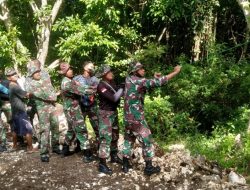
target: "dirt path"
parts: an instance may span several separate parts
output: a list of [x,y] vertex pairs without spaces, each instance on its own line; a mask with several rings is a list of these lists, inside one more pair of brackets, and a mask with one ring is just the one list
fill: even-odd
[[87,164],[82,162],[80,153],[65,158],[61,158],[55,154],[52,154],[49,163],[41,163],[40,158],[38,153],[34,154],[26,154],[24,151],[18,152],[0,154],[0,185],[1,183],[0,189],[58,189],[62,190],[71,189],[117,189],[153,189],[160,184],[156,183],[147,183],[139,179],[135,180],[131,176],[130,174],[124,174],[120,171],[122,166],[115,164],[110,165],[114,171],[114,175],[110,176],[104,174],[100,174],[97,170],[98,162],[95,162]]
[[40,162],[39,153],[31,154],[26,154],[23,150],[16,152],[4,153],[0,154],[0,189],[7,190],[9,189],[14,190],[24,189],[25,190],[32,189],[37,190],[54,189],[61,190],[94,189],[108,190],[112,189],[116,190],[121,189],[133,189],[137,190],[142,189],[170,189],[188,190],[203,189],[250,189],[247,185],[232,184],[228,182],[225,175],[223,176],[216,175],[198,168],[193,165],[193,160],[188,151],[182,150],[177,150],[163,155],[159,158],[155,158],[153,161],[162,167],[162,172],[158,175],[154,175],[150,177],[144,176],[142,172],[144,167],[142,156],[141,158],[140,148],[136,148],[136,158],[133,170],[126,174],[122,173],[120,165],[107,163],[110,165],[114,172],[112,176],[101,174],[97,171],[98,162],[94,162],[87,164],[82,162],[80,153],[64,158],[62,158],[56,154],[52,154],[49,163],[44,163]]

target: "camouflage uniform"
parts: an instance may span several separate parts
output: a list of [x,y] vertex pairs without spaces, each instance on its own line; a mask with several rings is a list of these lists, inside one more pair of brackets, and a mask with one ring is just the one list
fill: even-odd
[[[33,137],[39,144],[40,142],[40,129],[38,120],[38,116],[36,106],[35,100],[32,98],[30,98],[27,102],[27,113],[33,128]],[[28,91],[28,87],[32,81],[32,78],[28,77],[27,77],[25,81],[24,87],[25,91],[29,92]]]
[[125,82],[124,105],[124,110],[125,132],[125,138],[123,152],[123,157],[130,158],[131,154],[131,150],[136,139],[136,137],[143,146],[143,155],[145,160],[152,160],[154,154],[154,150],[151,131],[145,119],[144,112],[144,97],[147,90],[151,88],[161,86],[167,82],[167,77],[165,76],[157,78],[152,79],[148,79],[141,77],[136,76],[132,75],[127,77]]
[[68,131],[66,135],[66,141],[69,146],[73,140],[74,142],[74,137],[75,137],[79,140],[81,149],[85,150],[90,148],[90,146],[88,138],[88,132],[85,124],[83,115],[82,115],[77,95],[81,95],[86,93],[86,88],[82,86],[77,85],[76,82],[71,79],[67,77],[64,77],[61,84],[61,88],[64,102],[64,110],[68,121],[69,127]]
[[[68,129],[68,125],[66,117],[63,110],[63,106],[61,104],[57,103],[56,102],[53,112],[51,113],[52,115],[52,123],[55,127],[56,129],[55,131],[59,132],[58,136],[59,136],[58,142],[56,144],[59,142],[60,148],[61,150],[62,148],[63,143],[64,145],[66,133]],[[52,84],[51,86],[51,81],[49,73],[48,74],[47,70],[41,70],[40,75],[41,73],[41,80],[44,80],[45,85],[46,83],[50,84],[51,88],[53,88]],[[35,104],[34,99],[32,99],[31,104],[31,110],[30,114],[31,118],[34,118],[34,115],[39,112],[37,112],[36,102]],[[38,124],[33,126],[38,141],[40,141],[40,125],[38,122]],[[26,79],[25,83],[25,87],[28,88],[29,88],[30,85],[29,84],[33,82],[32,77],[28,76]],[[39,69],[39,67],[31,62],[28,69],[35,68]],[[39,115],[38,113],[38,120],[39,119],[40,121]]]
[[113,111],[101,110],[99,112],[99,132],[100,138],[99,157],[102,158],[107,158],[110,156],[110,152],[117,152],[118,150],[117,144],[119,137],[118,115],[118,113],[117,111]]
[[58,127],[59,132],[58,137],[59,145],[60,145],[59,149],[62,150],[62,146],[64,145],[66,138],[66,134],[68,130],[68,125],[67,118],[64,112],[63,105],[58,103],[56,103],[55,109],[53,113],[52,114],[55,119],[53,120],[55,123],[54,125]]
[[[8,92],[8,88],[1,84],[0,90],[2,94],[2,96],[0,98],[0,141],[2,146],[5,146],[7,142],[7,132],[9,127],[8,123],[11,124],[11,116],[12,118],[11,110],[11,106],[9,101]],[[1,117],[2,113],[3,112],[6,118],[6,121],[7,123],[4,122]]]
[[5,146],[7,141],[6,133],[6,129],[3,122],[1,118],[0,119],[0,146]]
[[[119,104],[119,100],[123,93],[123,89],[118,89],[114,82],[112,81],[107,81],[101,80],[97,88],[97,92],[99,96],[99,131],[100,139],[99,158],[107,158],[111,155],[109,154],[112,153],[117,154],[118,150],[117,144],[118,142],[119,136],[118,115],[117,108]],[[108,65],[103,65],[100,72],[99,77],[103,76],[112,70],[110,68]],[[113,154],[111,154],[112,158]]]
[[[96,139],[97,147],[99,147],[99,137],[98,120],[98,109],[96,100],[94,100],[93,104],[92,104],[88,106],[84,105],[83,98],[85,96],[82,96],[80,101],[80,105],[84,119],[85,120],[86,120],[86,116],[88,116],[89,120],[94,131],[96,136]],[[81,86],[89,86],[95,88],[97,88],[99,81],[95,76],[88,78],[83,77],[82,75],[79,75],[73,78],[73,79],[81,84]],[[93,97],[94,99],[94,96]]]
[[[55,90],[52,85],[51,82],[49,75],[45,72],[41,71],[41,78],[40,80],[36,80],[30,79],[30,80],[27,85],[27,82],[26,85],[26,90],[34,95],[34,98],[38,114],[39,120],[40,129],[41,145],[40,153],[41,157],[47,157],[49,156],[50,138],[50,129],[52,133],[52,147],[57,145],[59,141],[58,132],[59,134],[58,117],[55,115],[56,111],[56,107],[55,103],[57,99],[57,96]],[[30,68],[29,69],[29,75],[32,76],[35,72],[39,70],[38,68],[32,67]]]

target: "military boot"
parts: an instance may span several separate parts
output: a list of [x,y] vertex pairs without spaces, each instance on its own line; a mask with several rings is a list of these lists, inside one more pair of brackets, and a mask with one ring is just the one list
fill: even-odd
[[49,162],[49,156],[42,156],[41,158],[41,162]]
[[110,175],[112,175],[112,171],[106,164],[106,159],[100,158],[99,169],[98,168],[99,172],[104,173]]
[[77,153],[81,151],[80,142],[77,138],[76,143],[75,153]]
[[5,145],[0,145],[0,153],[7,151],[7,149]]
[[132,169],[132,165],[130,165],[129,160],[128,158],[124,157],[123,158],[123,164],[121,165],[123,165],[122,169],[124,173],[127,173],[128,172],[131,167]]
[[146,160],[146,166],[144,170],[144,174],[149,176],[155,173],[159,173],[160,171],[161,170],[159,166],[155,166],[155,168],[152,164],[152,160],[148,160],[147,162]]
[[59,145],[54,146],[52,148],[52,152],[57,154],[60,155],[63,153],[61,149],[60,151]]
[[73,154],[73,153],[69,151],[69,145],[65,144],[64,143],[62,151],[60,152],[62,152],[61,156],[64,157],[68,156]]
[[117,155],[117,151],[111,151],[111,163],[117,163],[122,165],[123,163],[123,162]]
[[84,163],[89,163],[95,160],[94,159],[94,158],[92,153],[90,149],[85,149],[87,150],[83,150],[83,158],[82,159]]

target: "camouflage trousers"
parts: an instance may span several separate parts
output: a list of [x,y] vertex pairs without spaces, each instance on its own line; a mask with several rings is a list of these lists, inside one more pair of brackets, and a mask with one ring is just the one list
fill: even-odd
[[90,148],[90,144],[88,138],[88,132],[86,127],[84,118],[81,111],[79,103],[67,109],[65,109],[65,113],[67,118],[69,127],[66,135],[66,143],[71,146],[73,142],[74,144],[75,138],[79,140],[80,144],[81,150],[85,150]]
[[130,158],[130,157],[132,154],[132,150],[134,143],[136,139],[142,144],[143,154],[144,159],[147,160],[152,160],[152,159],[154,155],[154,149],[152,136],[151,131],[148,126],[146,121],[145,120],[137,121],[136,120],[130,121],[126,121],[125,119],[125,137],[124,135],[125,140],[123,146],[123,150],[122,152],[124,157]]
[[[53,117],[52,121],[52,125],[53,123],[57,129],[58,127],[58,133],[59,137],[58,141],[59,145],[63,145],[65,142],[65,138],[68,128],[68,123],[66,117],[64,113],[63,106],[60,104],[56,103],[54,111],[52,113]],[[35,113],[33,117],[33,134],[36,138],[39,143],[41,140],[40,134],[40,130],[39,117],[37,113]]]
[[59,142],[59,129],[58,118],[56,114],[55,114],[57,111],[55,106],[50,104],[47,104],[47,105],[39,107],[37,107],[38,115],[39,119],[40,133],[40,138],[41,144],[40,155],[43,156],[49,156],[50,142],[50,131],[51,133],[51,141],[52,147],[55,146],[57,146]]
[[[9,124],[11,124],[11,116],[12,118],[11,110],[11,106],[9,102],[3,102],[1,106],[0,115],[0,144],[2,145],[6,145],[7,141],[7,133],[9,129]],[[1,117],[2,113],[3,112],[6,118],[6,121],[3,121]]]
[[65,143],[66,139],[66,134],[68,130],[68,123],[67,118],[64,112],[63,105],[62,105],[58,103],[56,103],[56,110],[52,113],[55,119],[55,124],[58,128],[59,135],[58,137],[58,141],[60,145],[63,145]]
[[117,111],[113,111],[99,110],[99,133],[100,141],[99,154],[99,158],[107,158],[110,156],[110,152],[113,151],[118,151],[117,142],[118,144],[119,134],[118,117],[118,113]]
[[6,134],[8,129],[7,130],[2,119],[0,117],[0,145],[6,145],[7,139],[7,138]]
[[99,126],[98,115],[98,109],[97,105],[94,105],[90,107],[85,107],[81,105],[81,109],[84,119],[84,121],[86,121],[86,117],[88,116],[90,123],[94,131],[96,137],[96,141],[95,143],[97,148],[98,148],[100,143],[99,136],[99,128],[98,124]]

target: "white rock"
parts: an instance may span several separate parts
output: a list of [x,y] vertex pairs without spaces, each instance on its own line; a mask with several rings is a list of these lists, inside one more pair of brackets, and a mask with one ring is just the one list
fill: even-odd
[[229,182],[234,183],[242,184],[246,184],[246,181],[244,177],[240,175],[235,173],[236,172],[231,171],[229,174],[228,178]]
[[157,175],[154,177],[153,177],[151,181],[156,182],[160,182],[161,180],[161,178]]
[[140,186],[138,184],[134,184],[135,186],[135,190],[140,190]]
[[176,178],[178,175],[178,173],[177,169],[171,168],[170,174],[172,178]]
[[97,175],[99,176],[97,177],[103,177],[107,175],[103,173],[101,173]]
[[164,181],[167,182],[171,180],[172,179],[170,173],[165,172],[163,176]]
[[103,187],[99,190],[109,190],[109,187]]
[[221,189],[221,185],[211,181],[209,183],[208,181],[207,188],[207,189],[214,190],[216,190]]
[[185,167],[181,167],[181,175],[182,173],[185,177],[187,174],[192,174],[192,171],[188,169],[190,168]]
[[170,145],[168,148],[170,152],[180,151],[181,149],[181,151],[185,149],[185,146],[182,144],[173,144],[175,145]]

